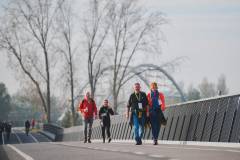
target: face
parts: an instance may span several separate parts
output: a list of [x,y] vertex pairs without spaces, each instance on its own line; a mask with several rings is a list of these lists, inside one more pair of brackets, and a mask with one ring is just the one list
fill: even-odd
[[140,90],[141,88],[139,83],[136,83],[134,86],[135,93],[136,92],[140,92]]
[[86,94],[86,98],[89,99],[90,97],[90,92],[87,92]]
[[152,90],[156,91],[158,88],[156,85],[153,85]]
[[103,104],[105,108],[106,107],[108,106],[108,101],[105,100]]

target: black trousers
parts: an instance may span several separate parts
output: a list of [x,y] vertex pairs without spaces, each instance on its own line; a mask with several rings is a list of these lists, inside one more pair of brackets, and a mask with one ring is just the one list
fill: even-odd
[[105,138],[105,129],[107,132],[107,136],[109,139],[111,135],[110,134],[110,125],[103,125],[102,128],[102,136],[104,140]]

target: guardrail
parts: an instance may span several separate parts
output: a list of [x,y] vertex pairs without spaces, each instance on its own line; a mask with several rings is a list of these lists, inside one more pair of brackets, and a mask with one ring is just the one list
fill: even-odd
[[[230,96],[225,96],[184,103],[171,106],[166,109],[164,113],[168,121],[166,126],[161,128],[159,138],[161,140],[188,141],[197,141],[220,142],[240,142],[240,95],[234,95]],[[133,139],[132,128],[128,124],[128,122],[124,116],[114,116],[112,119],[111,133],[113,139]],[[95,123],[93,130],[93,139],[101,139],[101,128],[99,124]],[[144,139],[152,139],[152,134],[150,128],[146,128],[144,135]]]
[[[161,127],[160,131],[159,140],[184,141],[195,141],[218,142],[240,142],[240,95],[232,95],[230,96],[224,96],[179,104],[174,105],[167,107],[164,113],[167,119],[167,124],[165,127]],[[132,129],[129,125],[129,123],[123,115],[111,116],[111,134],[113,139],[122,140],[126,140],[133,139]],[[63,132],[63,128],[58,128],[58,126],[48,125],[44,127],[49,131],[58,135],[58,138],[55,140],[72,141],[84,140],[83,131],[83,127],[75,128],[74,130],[68,129],[68,132]],[[92,136],[93,139],[101,139],[101,128],[99,120],[95,120],[93,125]],[[145,128],[144,139],[152,139],[151,128]]]
[[59,125],[53,124],[44,124],[43,127],[43,131],[45,132],[41,132],[44,134],[52,140],[55,141],[62,141],[63,137],[63,133],[64,129],[63,128],[58,126]]

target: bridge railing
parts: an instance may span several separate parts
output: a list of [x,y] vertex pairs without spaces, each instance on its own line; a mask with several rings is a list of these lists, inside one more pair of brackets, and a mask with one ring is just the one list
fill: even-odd
[[[167,124],[165,127],[161,127],[160,132],[159,139],[162,140],[187,141],[198,141],[221,142],[240,142],[240,95],[233,95],[231,96],[225,96],[202,100],[173,105],[166,108],[165,113],[164,113],[167,119]],[[128,122],[124,116],[113,116],[112,121],[111,131],[113,139],[133,139],[132,128],[128,124]],[[101,127],[97,121],[93,128],[93,138],[97,139],[101,139]],[[145,128],[144,139],[152,139],[151,128]]]
[[[47,136],[54,141],[62,141],[63,139],[63,134],[64,130],[63,128],[58,126],[59,125],[53,124],[44,124],[43,127],[43,131],[45,131],[45,135]],[[49,133],[51,134],[48,134]],[[52,134],[54,135],[51,135]]]
[[[240,142],[240,95],[232,95],[230,96],[225,96],[184,103],[174,105],[167,107],[164,113],[167,119],[167,124],[165,127],[161,127],[159,135],[159,140],[188,141],[197,141],[220,142]],[[123,115],[111,116],[111,138],[121,140],[126,140],[133,139],[132,129],[129,124],[128,120]],[[68,128],[68,132],[66,132],[61,129],[60,130],[61,135],[58,131],[53,131],[60,135],[58,140],[69,141],[84,140],[83,132],[83,128],[82,126],[77,129],[72,130]],[[95,120],[93,125],[92,134],[92,139],[101,139],[101,128],[99,120]],[[151,128],[146,127],[144,134],[144,139],[152,139]],[[48,125],[49,129],[47,130],[53,130],[57,128]]]

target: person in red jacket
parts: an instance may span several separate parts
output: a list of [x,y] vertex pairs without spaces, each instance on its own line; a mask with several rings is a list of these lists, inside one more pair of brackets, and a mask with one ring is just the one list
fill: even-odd
[[33,118],[31,124],[33,130],[35,126],[35,118],[34,120]]
[[153,140],[153,144],[155,145],[159,144],[157,143],[160,130],[160,121],[161,121],[163,117],[160,116],[165,116],[161,112],[165,110],[165,101],[164,94],[158,91],[158,87],[156,82],[152,82],[150,86],[151,90],[149,94],[148,92],[147,98],[149,103],[150,123],[151,121]]
[[[97,108],[94,100],[91,98],[90,93],[91,92],[86,92],[85,98],[82,100],[79,106],[79,110],[81,113],[83,117],[84,127],[84,134],[85,140],[84,138],[84,143],[89,142],[87,143],[91,143],[91,139],[92,129],[93,120],[97,118]],[[89,129],[88,127],[89,124]],[[88,134],[86,133],[88,132]],[[88,128],[88,131],[87,130]]]

